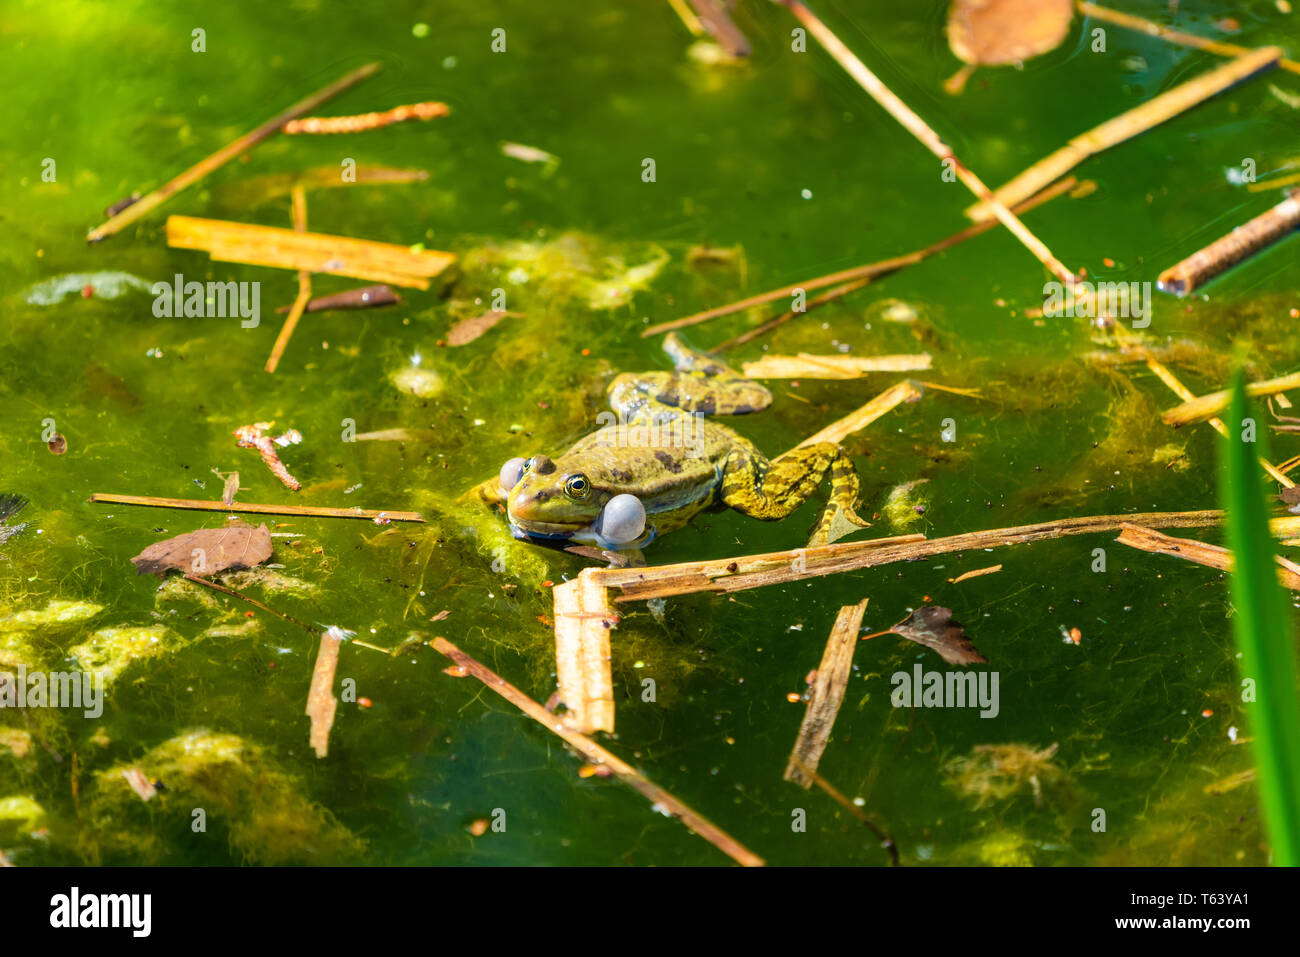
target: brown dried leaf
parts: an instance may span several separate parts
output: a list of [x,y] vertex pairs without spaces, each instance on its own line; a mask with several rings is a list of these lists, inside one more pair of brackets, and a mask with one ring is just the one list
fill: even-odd
[[953,0],[948,16],[947,29],[950,48],[959,59],[971,65],[1006,65],[1016,63],[1050,51],[1062,43],[1068,34],[1073,14],[1073,4],[1068,0]]
[[505,311],[491,311],[482,315],[455,323],[448,332],[446,339],[447,345],[454,347],[464,345],[477,339],[507,317],[519,317],[520,313]]
[[162,578],[172,569],[198,576],[209,576],[230,569],[251,568],[268,560],[272,554],[271,536],[265,523],[256,528],[242,523],[232,524],[222,528],[202,529],[155,543],[131,559],[140,575],[147,572]]
[[924,606],[915,610],[908,618],[891,628],[891,632],[936,651],[947,663],[960,665],[987,662],[967,637],[961,624],[953,620],[951,609],[938,606]]

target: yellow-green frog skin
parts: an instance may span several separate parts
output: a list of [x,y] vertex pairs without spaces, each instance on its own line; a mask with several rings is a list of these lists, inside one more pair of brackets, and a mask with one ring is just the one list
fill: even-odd
[[[504,503],[513,532],[520,538],[568,540],[612,550],[635,550],[667,532],[681,527],[702,511],[729,507],[758,520],[782,520],[809,499],[829,474],[832,492],[808,544],[828,544],[867,524],[855,512],[859,481],[851,460],[837,444],[825,442],[798,448],[770,461],[747,439],[705,416],[746,414],[768,407],[772,398],[768,390],[719,362],[688,348],[670,333],[664,346],[678,371],[618,375],[608,388],[612,413],[602,413],[598,420],[609,421],[555,459],[539,454],[527,460],[511,488],[495,477],[473,490],[487,504]],[[617,495],[634,495],[645,508],[645,531],[632,541],[613,541],[602,534],[600,519],[605,505]]]

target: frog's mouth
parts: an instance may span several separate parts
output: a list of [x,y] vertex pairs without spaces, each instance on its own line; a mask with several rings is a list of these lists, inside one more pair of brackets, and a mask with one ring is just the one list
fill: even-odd
[[510,516],[509,525],[512,535],[518,540],[535,542],[540,544],[567,541],[594,546],[609,551],[631,550],[645,547],[658,535],[654,525],[648,525],[644,533],[634,541],[620,543],[611,541],[598,533],[595,528],[595,523],[580,524],[576,523],[569,524],[528,522],[526,527]]

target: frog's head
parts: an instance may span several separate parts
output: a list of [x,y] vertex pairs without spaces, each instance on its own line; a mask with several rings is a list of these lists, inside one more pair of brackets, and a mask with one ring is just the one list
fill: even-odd
[[512,528],[519,537],[571,539],[594,542],[604,547],[617,547],[638,539],[645,529],[645,511],[638,498],[622,492],[612,477],[598,472],[561,469],[544,454],[527,459],[511,459],[502,467],[499,478],[502,490],[507,493],[507,511]]

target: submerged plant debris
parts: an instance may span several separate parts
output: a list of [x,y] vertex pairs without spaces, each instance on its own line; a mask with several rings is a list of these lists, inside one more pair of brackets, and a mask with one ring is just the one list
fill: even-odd
[[[767,863],[877,866],[888,859],[861,820],[878,821],[903,865],[1266,865],[1271,851],[1257,811],[1251,723],[1229,637],[1234,609],[1221,570],[1118,546],[1113,529],[1135,514],[1214,510],[1219,427],[1200,421],[1173,430],[1160,413],[1226,387],[1235,366],[1260,383],[1300,369],[1295,237],[1283,238],[1177,300],[1143,284],[1280,201],[1299,158],[1292,69],[1264,71],[1084,161],[1020,222],[1065,270],[1140,310],[1110,316],[1048,289],[1061,274],[998,223],[967,235],[968,172],[994,188],[1077,136],[1235,58],[1090,15],[1068,1],[958,0],[927,12],[896,4],[705,4],[727,16],[720,43],[691,2],[611,6],[583,19],[544,5],[471,5],[444,19],[407,0],[363,6],[292,4],[272,24],[246,0],[212,7],[204,29],[237,45],[216,56],[182,56],[157,37],[189,38],[195,25],[182,9],[124,0],[104,19],[78,0],[55,10],[28,4],[6,17],[12,136],[0,148],[7,171],[4,320],[0,326],[0,682],[37,672],[104,677],[103,714],[72,707],[0,708],[0,863],[43,865],[433,864],[718,865],[729,860],[656,802],[628,798],[610,764],[579,764],[549,733],[569,711],[558,699],[555,588],[605,570],[609,548],[517,539],[508,511],[469,494],[511,461],[555,454],[610,423],[607,391],[620,375],[673,369],[653,327],[731,305],[726,314],[677,329],[683,344],[738,369],[777,370],[765,410],[722,420],[773,460],[759,480],[790,478],[777,456],[867,408],[836,436],[857,479],[857,511],[875,523],[809,570],[806,545],[826,488],[777,521],[712,507],[615,564],[631,584],[605,590],[619,625],[586,671],[607,681],[617,733],[592,732],[598,744]],[[810,792],[781,779],[836,611],[866,599],[877,627],[914,608],[901,623],[836,658],[836,707]],[[1281,5],[1214,1],[1134,9],[1173,29],[1255,49],[1300,46],[1300,22]],[[301,116],[354,118],[420,99],[454,104],[445,118],[329,137],[242,134],[367,60],[384,66]],[[955,707],[894,707],[890,679],[915,667],[961,680],[1000,674],[996,718]],[[1273,471],[1260,471],[1278,520],[1295,521],[1300,389],[1273,396]],[[855,83],[793,8],[806,8],[948,143],[942,156]],[[268,227],[321,254],[302,278],[265,248],[226,248],[221,230],[200,226],[213,255],[166,244],[169,218],[232,223],[246,244]],[[438,258],[438,275],[344,278],[329,237],[373,240],[403,264]],[[429,646],[449,641],[542,709],[531,722]],[[872,550],[993,529],[1009,535],[873,565]],[[1107,533],[1015,539],[1016,528],[1111,516]],[[285,311],[307,285],[312,296],[274,373],[264,371]],[[651,598],[637,598],[635,576],[664,564],[698,569]],[[904,256],[854,287],[796,284]],[[677,475],[658,457],[628,480],[641,492]],[[108,207],[128,221],[92,245],[81,240]],[[191,316],[151,299],[198,282]],[[1217,546],[1222,530],[1210,519],[1169,530]],[[1278,526],[1277,552],[1295,561],[1300,526]],[[202,175],[158,201],[152,192],[196,164]],[[311,193],[310,228],[291,229],[298,190]],[[964,97],[929,96],[963,63]],[[508,21],[510,56],[493,52],[484,36]],[[326,652],[313,687],[321,633],[353,635]],[[610,468],[629,472],[630,447],[613,446]],[[97,107],[75,110],[70,75]],[[206,502],[207,522],[167,503]],[[792,807],[808,809],[806,831],[790,829]],[[607,492],[588,475],[573,496]],[[291,504],[349,516],[274,511]]]

